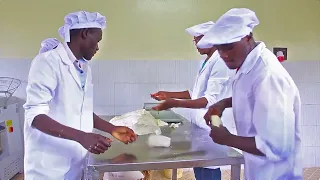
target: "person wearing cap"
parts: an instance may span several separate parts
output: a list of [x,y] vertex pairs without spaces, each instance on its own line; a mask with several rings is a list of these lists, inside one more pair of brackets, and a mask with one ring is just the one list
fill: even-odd
[[[151,97],[159,101],[164,100],[158,105],[152,108],[159,111],[171,108],[190,108],[189,112],[191,113],[191,122],[202,128],[203,128],[209,131],[211,130],[206,124],[203,117],[209,107],[218,101],[231,95],[230,86],[230,75],[233,73],[228,68],[224,62],[219,56],[218,51],[213,47],[208,48],[196,48],[201,55],[207,55],[206,59],[201,62],[192,93],[188,91],[174,92],[160,91],[151,95]],[[196,180],[202,180],[206,179],[210,180],[221,179],[221,172],[219,167],[212,167],[202,168],[194,168]],[[214,22],[210,21],[205,23],[199,24],[186,29],[186,32],[193,36],[195,44],[199,42],[206,33],[214,24]],[[224,119],[233,122],[232,111],[228,113],[224,113]]]
[[41,47],[39,51],[39,54],[43,53],[56,48],[60,42],[58,39],[54,38],[48,38],[44,40],[41,43]]
[[92,13],[84,11],[80,11],[68,14],[65,18],[65,24],[59,30],[60,35],[62,36],[65,42],[59,43],[55,49],[40,54],[35,57],[31,66],[28,79],[26,104],[24,104],[25,112],[24,135],[25,141],[24,173],[25,179],[44,180],[80,180],[83,176],[83,170],[85,163],[85,158],[88,152],[98,154],[105,152],[110,146],[111,140],[101,135],[93,133],[93,127],[111,134],[118,140],[126,144],[135,141],[136,136],[132,130],[126,127],[115,126],[97,116],[93,111],[93,93],[92,74],[88,63],[99,49],[98,44],[102,38],[102,30],[106,25],[106,18],[97,12]]
[[[301,102],[298,88],[289,74],[271,51],[267,49],[265,43],[255,41],[252,34],[254,27],[258,25],[259,21],[256,15],[252,10],[244,8],[235,8],[228,11],[220,17],[212,27],[196,45],[200,48],[208,48],[213,46],[217,48],[220,55],[230,69],[238,69],[234,79],[232,97],[224,99],[211,106],[205,116],[207,123],[212,129],[210,136],[216,143],[233,147],[242,150],[245,162],[244,167],[245,175],[245,179],[273,180],[276,179],[302,179],[301,139],[300,130]],[[233,135],[223,126],[218,127],[211,124],[211,118],[214,114],[220,116],[225,109],[232,107],[237,131],[238,135]]]

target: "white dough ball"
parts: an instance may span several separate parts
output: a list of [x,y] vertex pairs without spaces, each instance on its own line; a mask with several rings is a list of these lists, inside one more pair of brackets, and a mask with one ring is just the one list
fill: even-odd
[[220,127],[220,125],[223,125],[220,117],[216,115],[212,115],[214,116],[211,116],[211,123],[213,126]]
[[171,138],[161,135],[150,135],[148,139],[148,143],[147,141],[149,147],[170,147],[171,143]]

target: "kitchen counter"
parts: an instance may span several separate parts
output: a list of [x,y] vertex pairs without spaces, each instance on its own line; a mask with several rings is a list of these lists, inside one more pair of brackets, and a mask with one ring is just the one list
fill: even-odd
[[[231,172],[232,179],[240,179],[240,172],[241,166],[244,162],[242,154],[232,148],[214,143],[209,136],[207,131],[192,124],[187,120],[182,117],[183,123],[178,128],[174,129],[167,126],[161,128],[163,135],[171,138],[171,146],[168,148],[148,148],[147,143],[148,135],[139,136],[136,142],[126,145],[116,140],[110,135],[98,130],[94,131],[114,140],[111,147],[103,154],[97,155],[89,154],[86,174],[93,179],[98,176],[99,173],[106,172],[132,171],[149,170],[174,169],[174,175],[177,168],[186,168],[199,167],[216,166],[231,165]],[[103,119],[109,120],[114,116],[102,116]]]

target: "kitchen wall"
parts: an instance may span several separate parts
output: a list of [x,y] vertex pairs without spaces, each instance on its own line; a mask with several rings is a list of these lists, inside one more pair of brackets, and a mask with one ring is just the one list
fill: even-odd
[[[199,61],[177,61],[168,60],[150,61],[116,60],[100,61],[92,61],[92,66],[94,81],[94,109],[97,114],[104,115],[116,115],[125,113],[142,107],[144,102],[153,102],[150,98],[149,94],[160,90],[183,90],[191,88],[197,71]],[[289,61],[282,63],[292,76],[299,88],[301,94],[302,104],[302,118],[301,127],[303,150],[303,162],[305,167],[320,167],[320,68],[320,61]],[[27,76],[31,61],[29,60],[2,60],[0,68],[0,76],[6,76],[20,78],[23,82],[15,95],[25,99],[25,91]],[[177,111],[188,118],[188,113],[182,109],[178,109]]]
[[36,0],[0,0],[0,59],[32,59],[39,51],[40,42],[44,39],[50,37],[58,37],[58,28],[64,24],[63,19],[65,15],[71,12],[80,10],[97,11],[107,17],[107,28],[104,33],[104,37],[100,44],[100,50],[95,59],[104,60],[193,60],[198,58],[198,54],[194,49],[192,38],[183,30],[193,25],[211,20],[216,21],[218,17],[231,8],[236,7],[246,7],[255,11],[260,21],[260,25],[255,28],[254,34],[256,39],[265,41],[269,48],[276,46],[289,48],[288,57],[290,61],[297,60],[319,60],[320,54],[320,22],[320,4],[319,0],[270,0],[266,1],[248,0],[136,0],[56,0],[52,1]]

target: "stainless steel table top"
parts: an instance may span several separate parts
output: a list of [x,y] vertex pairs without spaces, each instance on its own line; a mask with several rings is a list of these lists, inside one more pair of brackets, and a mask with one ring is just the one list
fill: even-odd
[[[161,169],[201,167],[229,165],[238,165],[244,163],[243,156],[238,152],[232,148],[215,144],[209,136],[209,132],[194,125],[185,119],[182,124],[178,128],[174,129],[169,127],[165,127],[161,128],[162,134],[171,138],[171,146],[168,148],[148,148],[147,143],[148,135],[140,136],[138,137],[136,142],[126,145],[112,138],[112,136],[100,131],[96,130],[96,132],[106,136],[114,140],[111,147],[103,154],[98,155],[90,154],[88,158],[88,162],[87,166],[89,171],[110,172],[126,171],[145,170],[154,170]],[[109,120],[113,117],[107,116],[102,116],[103,119]]]

